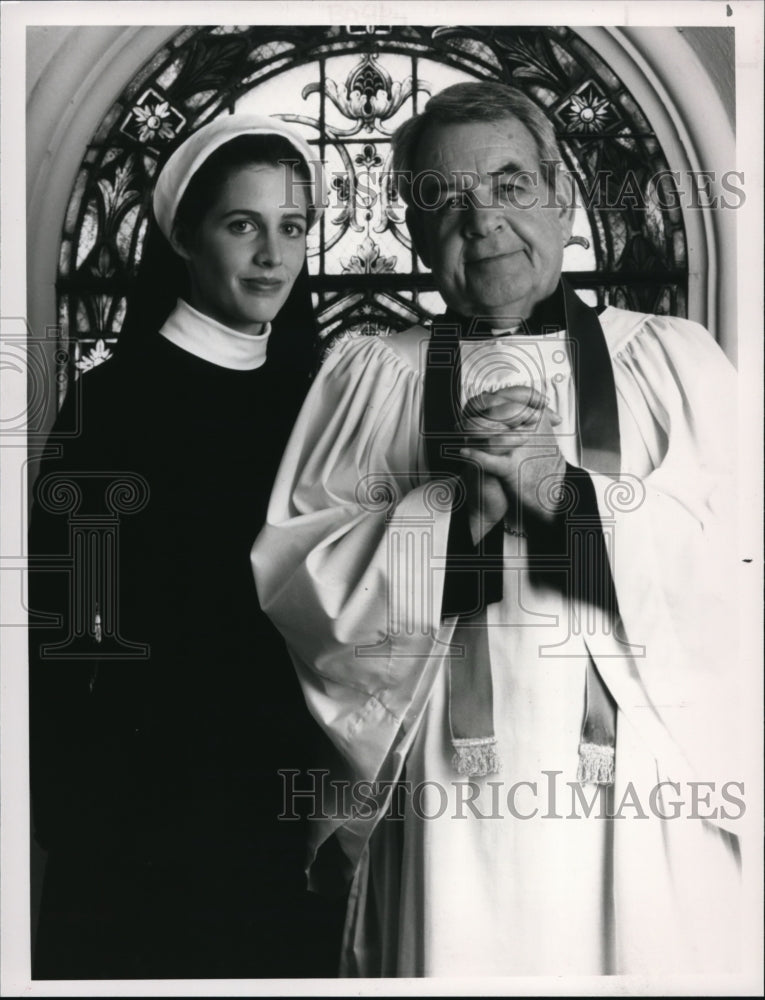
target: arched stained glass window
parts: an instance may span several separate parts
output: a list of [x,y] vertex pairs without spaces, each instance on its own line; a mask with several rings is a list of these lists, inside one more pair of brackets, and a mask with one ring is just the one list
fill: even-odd
[[457,81],[497,78],[520,88],[544,110],[555,126],[567,165],[577,179],[580,194],[572,244],[564,253],[564,273],[586,301],[660,313],[686,315],[687,277],[686,243],[678,195],[660,144],[635,99],[590,46],[568,27],[220,26],[183,28],[137,74],[101,122],[84,157],[66,212],[57,283],[60,325],[69,335],[69,357],[76,375],[105,360],[119,336],[131,283],[139,262],[157,161],[168,146],[216,116],[244,108],[281,117],[297,127],[325,161],[331,185],[330,207],[309,240],[309,267],[320,332],[327,343],[350,332],[386,334],[432,318],[445,308],[430,274],[413,250],[390,176],[390,137],[396,126],[421,109],[430,95]]

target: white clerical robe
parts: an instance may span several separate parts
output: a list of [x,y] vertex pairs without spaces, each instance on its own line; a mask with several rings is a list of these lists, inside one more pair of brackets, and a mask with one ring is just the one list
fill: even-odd
[[[324,363],[298,420],[274,489],[266,526],[252,551],[261,604],[286,638],[310,708],[333,742],[342,763],[336,776],[358,782],[404,782],[394,818],[327,807],[327,820],[316,823],[314,848],[333,831],[354,869],[343,962],[344,974],[402,976],[722,972],[736,970],[739,864],[736,824],[744,809],[734,748],[739,683],[726,608],[736,558],[725,531],[734,516],[729,484],[733,463],[728,412],[733,395],[733,370],[704,328],[688,321],[608,308],[600,317],[613,365],[621,434],[621,478],[591,471],[621,617],[618,630],[596,608],[573,607],[556,587],[529,574],[523,535],[504,534],[503,598],[486,609],[495,727],[502,764],[500,773],[466,779],[453,768],[449,718],[449,642],[455,622],[440,615],[452,499],[428,474],[422,430],[422,401],[427,331],[419,326],[387,339],[359,337],[340,344]],[[582,465],[569,340],[561,333],[462,342],[462,397],[517,382],[536,384],[561,419],[554,433],[568,463]],[[611,790],[577,785],[577,754],[585,705],[586,669],[590,656],[617,705],[616,778]]]

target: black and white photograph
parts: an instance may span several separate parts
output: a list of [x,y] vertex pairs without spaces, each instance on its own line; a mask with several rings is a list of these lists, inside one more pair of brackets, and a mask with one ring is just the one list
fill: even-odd
[[0,991],[7,996],[463,995],[748,996],[763,993],[762,429],[763,425],[763,6],[755,2],[269,2],[49,2],[0,5],[0,490],[0,795]]

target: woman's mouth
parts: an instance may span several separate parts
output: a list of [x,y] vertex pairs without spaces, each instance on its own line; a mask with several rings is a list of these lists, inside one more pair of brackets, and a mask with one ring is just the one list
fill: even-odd
[[248,278],[244,277],[239,279],[245,290],[261,293],[274,293],[278,291],[283,287],[284,283],[282,279],[275,278],[257,277]]

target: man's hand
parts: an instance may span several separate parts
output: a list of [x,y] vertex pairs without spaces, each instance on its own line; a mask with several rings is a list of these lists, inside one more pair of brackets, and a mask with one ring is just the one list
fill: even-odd
[[503,519],[508,507],[508,500],[502,485],[495,475],[486,472],[475,460],[467,460],[463,477],[467,490],[467,498],[471,535],[475,545],[495,524]]
[[[533,511],[541,520],[552,520],[554,513],[553,504],[547,499],[555,482],[564,479],[566,464],[555,439],[553,428],[562,420],[548,408],[544,395],[532,387],[516,386],[482,394],[468,400],[463,412],[462,426],[466,439],[466,446],[459,451],[472,470],[467,478],[471,511],[471,526],[482,518],[494,523],[503,517],[509,504],[519,501],[523,508]],[[501,488],[504,499],[504,508],[496,488]]]

